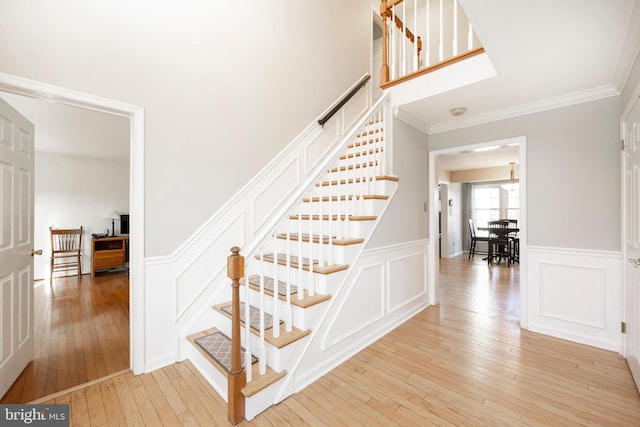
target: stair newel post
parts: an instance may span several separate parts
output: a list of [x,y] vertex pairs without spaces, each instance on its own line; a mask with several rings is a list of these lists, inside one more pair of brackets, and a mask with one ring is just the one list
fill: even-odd
[[380,73],[380,84],[381,86],[385,84],[389,81],[388,50],[388,31],[387,27],[388,9],[386,0],[381,0],[380,9],[380,14],[382,18],[382,63]]
[[274,262],[273,266],[274,270],[273,277],[273,302],[272,325],[272,333],[274,338],[278,338],[280,330],[279,326],[280,318],[278,299],[279,282],[278,273],[278,239],[274,237]]
[[227,268],[228,276],[232,282],[232,333],[231,356],[231,368],[228,378],[228,419],[232,424],[236,424],[245,419],[245,401],[241,391],[246,384],[246,377],[245,372],[242,366],[241,341],[240,297],[239,293],[240,279],[244,277],[244,257],[239,254],[240,248],[236,246],[231,248],[232,255],[228,256],[227,263]]

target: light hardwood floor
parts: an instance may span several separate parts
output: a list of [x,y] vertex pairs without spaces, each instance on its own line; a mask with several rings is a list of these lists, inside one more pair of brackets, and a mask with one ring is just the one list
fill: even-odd
[[[441,261],[441,304],[423,311],[307,388],[241,425],[264,426],[369,426],[373,425],[394,426],[640,426],[640,398],[624,359],[615,353],[520,330],[518,323],[519,309],[518,267],[490,266],[479,260],[469,262],[462,258]],[[43,401],[50,403],[70,403],[73,424],[91,426],[123,425],[172,426],[198,426],[227,425],[226,404],[207,384],[188,361],[138,376],[127,373]]]
[[34,358],[2,399],[0,403],[25,403],[129,368],[129,276],[123,272],[102,274],[93,279],[88,275],[82,276],[80,280],[75,276],[54,279],[52,287],[47,281],[37,281],[34,289],[34,335],[35,341]]

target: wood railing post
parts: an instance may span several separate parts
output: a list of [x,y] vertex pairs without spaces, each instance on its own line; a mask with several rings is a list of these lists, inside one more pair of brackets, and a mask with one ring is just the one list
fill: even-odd
[[388,37],[387,20],[389,12],[386,0],[381,0],[380,9],[380,14],[382,18],[382,63],[380,73],[380,85],[384,85],[389,81],[389,77],[388,52]]
[[228,256],[227,261],[227,273],[232,282],[232,320],[231,367],[228,378],[228,419],[234,425],[245,419],[245,400],[241,390],[246,384],[246,373],[242,366],[241,343],[241,324],[240,301],[239,291],[240,279],[244,277],[244,257],[239,254],[240,248],[236,246],[231,248],[232,255]]

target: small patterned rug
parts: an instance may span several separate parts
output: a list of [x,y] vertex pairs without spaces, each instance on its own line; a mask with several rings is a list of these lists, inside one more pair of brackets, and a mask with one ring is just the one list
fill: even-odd
[[[225,335],[220,332],[216,332],[193,340],[213,358],[224,367],[227,372],[230,372],[231,366],[231,340]],[[252,363],[258,362],[258,358],[252,355]],[[242,363],[244,367],[244,349],[242,349]]]
[[[278,254],[278,262],[283,263],[281,264],[286,264],[287,257],[286,254]],[[293,265],[298,265],[298,256],[294,255],[290,255],[290,263]],[[272,253],[267,253],[269,254],[264,254],[264,259],[267,260],[273,261],[273,257],[274,257]],[[309,259],[302,257],[302,266],[309,266]],[[318,264],[318,260],[313,260],[313,264],[316,265]]]
[[[256,308],[250,306],[250,325],[253,330],[260,331],[260,311]],[[264,317],[264,325],[265,331],[273,327],[273,317],[265,312]],[[241,322],[245,323],[244,322],[245,318],[245,305],[242,301],[240,304]],[[226,306],[221,307],[220,309],[231,315],[232,311],[232,307],[231,304]],[[282,323],[282,320],[279,322]]]
[[[274,284],[274,280],[268,277],[264,277],[264,284],[265,290],[270,291],[268,292],[273,292]],[[278,280],[278,294],[286,297],[286,283]],[[260,285],[260,276],[251,276],[249,279],[249,283],[254,286],[259,287]],[[297,287],[291,284],[290,291],[292,295],[297,293]]]

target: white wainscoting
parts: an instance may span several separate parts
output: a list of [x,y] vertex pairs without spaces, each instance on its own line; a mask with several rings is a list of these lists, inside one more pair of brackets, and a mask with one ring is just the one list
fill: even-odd
[[427,239],[374,249],[365,249],[348,276],[338,294],[332,297],[330,306],[319,329],[312,332],[311,340],[303,358],[295,373],[295,390],[299,391],[367,346],[383,336],[428,306],[427,277]]
[[622,316],[622,276],[620,252],[567,249],[529,246],[528,290],[529,306],[529,330],[614,351],[621,351],[622,341],[620,330],[620,324]]
[[230,291],[229,281],[226,275],[226,260],[232,246],[245,246],[280,206],[285,198],[293,193],[316,164],[350,131],[354,124],[372,106],[369,87],[358,92],[323,128],[314,122],[306,129],[228,202],[222,207],[171,255],[145,259],[145,308],[144,331],[145,341],[144,368],[146,372],[156,369],[185,357],[180,346],[186,343],[183,337],[212,326],[212,304],[229,299]]

